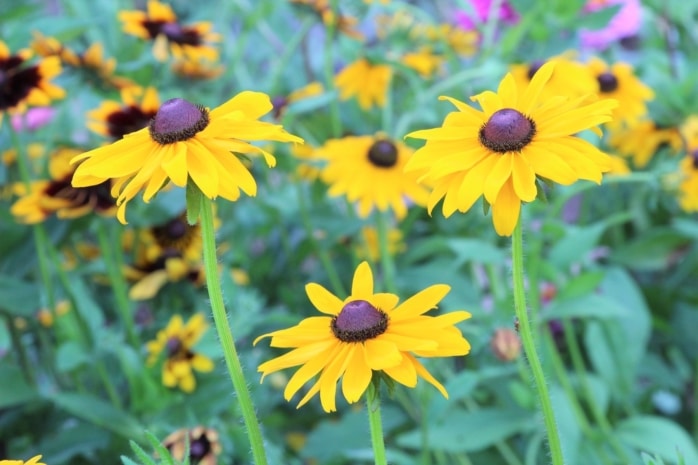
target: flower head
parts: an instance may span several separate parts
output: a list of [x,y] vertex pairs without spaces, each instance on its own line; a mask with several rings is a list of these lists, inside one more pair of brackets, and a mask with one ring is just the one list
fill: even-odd
[[591,129],[611,119],[610,112],[616,105],[615,101],[606,99],[589,103],[588,98],[541,97],[543,90],[554,70],[554,63],[546,63],[535,74],[529,85],[524,88],[519,87],[511,74],[507,74],[500,84],[497,93],[486,91],[472,98],[483,110],[479,111],[455,99],[443,96],[459,110],[448,114],[442,127],[414,132],[406,136],[427,140],[426,144],[416,152],[407,164],[406,171],[423,172],[421,180],[434,186],[428,202],[429,213],[443,197],[443,213],[447,218],[457,210],[465,213],[482,195],[492,207],[494,227],[498,234],[506,236],[511,235],[518,221],[522,202],[532,202],[537,196],[536,178],[540,177],[564,185],[585,179],[600,183],[603,172],[610,170],[610,158],[588,142],[574,136],[578,132]]
[[196,380],[192,371],[205,372],[211,372],[214,367],[213,361],[204,355],[194,352],[193,347],[208,328],[203,314],[196,314],[184,325],[182,317],[178,315],[173,316],[165,329],[159,331],[155,340],[148,342],[147,349],[149,353],[148,364],[153,365],[159,358],[161,353],[165,352],[165,359],[162,370],[162,383],[167,387],[178,387],[185,392],[193,392],[196,387]]
[[618,105],[613,111],[612,127],[617,127],[625,124],[631,126],[639,122],[648,112],[646,102],[654,98],[654,93],[651,88],[642,83],[634,74],[633,68],[627,63],[619,62],[610,66],[598,58],[592,58],[586,65],[597,81],[599,97],[618,100]]
[[154,41],[154,56],[161,61],[165,61],[168,56],[168,49],[176,59],[188,58],[194,60],[206,60],[213,62],[218,61],[218,51],[212,44],[221,41],[220,34],[212,32],[212,24],[208,22],[199,22],[186,26],[180,23],[176,15],[170,6],[155,0],[148,0],[147,11],[123,11],[119,12],[119,19],[123,24],[123,32],[143,39]]
[[60,73],[61,68],[59,57],[49,57],[34,65],[28,65],[26,61],[31,58],[32,54],[30,50],[22,50],[13,55],[6,44],[0,40],[0,123],[4,112],[16,113],[23,113],[27,106],[47,106],[52,100],[63,98],[66,92],[49,81]]
[[381,211],[393,210],[398,219],[403,219],[407,211],[406,199],[420,205],[425,205],[428,198],[428,191],[417,183],[418,174],[404,172],[404,168],[413,151],[402,143],[377,136],[353,136],[327,141],[324,146],[318,149],[318,158],[329,160],[321,175],[322,180],[330,186],[329,192],[331,196],[345,195],[350,202],[358,202],[359,216],[366,218],[374,207]]
[[356,61],[348,65],[335,76],[335,84],[339,91],[339,96],[341,100],[346,100],[354,96],[357,97],[360,107],[365,110],[371,109],[373,105],[380,107],[385,106],[388,86],[392,77],[392,70],[389,65],[371,63],[365,58],[361,58]]
[[189,459],[187,463],[199,465],[216,465],[218,456],[222,450],[219,440],[219,436],[218,432],[210,428],[206,428],[202,426],[198,426],[192,429],[180,429],[175,431],[166,437],[163,441],[163,445],[167,448],[174,459],[179,463],[183,463],[185,458],[185,452],[188,446],[189,454]]
[[242,92],[212,111],[179,98],[169,100],[161,105],[148,127],[129,134],[113,144],[95,149],[76,157],[73,161],[84,160],[75,173],[72,185],[81,187],[96,184],[110,178],[117,179],[111,193],[117,200],[119,221],[125,223],[125,207],[142,189],[144,201],[149,202],[168,180],[183,188],[191,180],[207,198],[221,197],[233,201],[239,199],[241,190],[251,196],[256,195],[256,182],[237,154],[262,154],[270,167],[276,165],[272,154],[246,141],[270,140],[303,143],[302,139],[285,132],[281,126],[258,121],[260,117],[272,109],[272,104],[265,94],[254,92]]
[[271,337],[271,347],[294,349],[286,354],[261,364],[258,369],[263,375],[262,380],[269,374],[287,368],[301,366],[289,380],[283,395],[288,401],[305,384],[318,374],[317,378],[298,406],[302,406],[318,393],[324,410],[328,412],[335,411],[337,383],[342,378],[342,393],[349,403],[358,402],[376,372],[381,372],[398,382],[409,387],[416,386],[418,377],[425,379],[447,397],[446,390],[415,357],[437,357],[465,355],[471,348],[455,324],[469,318],[470,314],[464,311],[457,311],[434,317],[425,315],[451,290],[449,286],[440,284],[431,286],[398,305],[399,297],[388,293],[374,293],[373,275],[368,264],[364,262],[358,266],[354,275],[351,295],[342,300],[317,283],[306,285],[308,298],[318,311],[327,315],[307,318],[294,327],[262,335],[254,343],[265,337]]
[[110,184],[108,180],[96,185],[84,187],[73,187],[71,183],[75,170],[75,166],[70,164],[70,160],[81,153],[79,149],[63,148],[55,151],[51,157],[49,163],[50,180],[39,180],[31,182],[28,192],[24,184],[16,184],[15,189],[22,197],[12,206],[11,211],[21,222],[32,224],[42,222],[53,214],[62,219],[68,219],[80,217],[94,212],[104,215],[115,215],[115,203],[110,194]]

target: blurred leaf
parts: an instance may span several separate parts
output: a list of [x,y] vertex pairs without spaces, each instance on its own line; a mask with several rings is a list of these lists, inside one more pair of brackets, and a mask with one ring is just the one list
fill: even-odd
[[618,247],[610,257],[612,261],[638,271],[652,271],[663,270],[677,261],[677,252],[682,248],[690,244],[691,239],[682,233],[669,228],[656,228],[644,234],[639,238],[624,246]]
[[9,276],[0,276],[0,310],[6,311],[15,316],[32,317],[36,311],[38,311],[40,307],[39,297],[40,293],[36,284],[29,283]]
[[507,255],[504,251],[495,247],[490,243],[482,240],[474,239],[461,239],[454,238],[446,240],[446,242],[456,255],[456,259],[459,267],[466,262],[487,263],[500,264],[506,259]]
[[593,272],[585,272],[573,277],[557,290],[555,300],[563,301],[569,299],[586,296],[596,290],[604,276],[604,271],[595,271]]
[[27,384],[21,370],[16,366],[5,361],[0,366],[0,394],[0,409],[36,401],[37,393],[34,387]]
[[663,417],[649,416],[635,416],[616,424],[616,433],[621,441],[639,450],[660,455],[663,459],[672,464],[676,464],[679,454],[689,464],[698,464],[698,451],[693,441],[686,431],[675,423]]
[[540,317],[545,321],[566,318],[589,318],[614,319],[628,316],[631,310],[622,305],[615,300],[603,295],[591,294],[583,297],[567,300],[554,300]]
[[577,21],[573,24],[575,28],[583,28],[595,31],[605,28],[613,17],[617,14],[621,7],[621,5],[612,5],[593,12],[587,12],[578,15],[573,19]]
[[59,346],[56,355],[56,367],[59,372],[68,372],[78,368],[83,365],[89,364],[91,358],[86,348],[76,341],[67,341]]
[[597,223],[591,226],[579,227],[570,226],[567,230],[567,234],[553,245],[549,252],[548,259],[562,269],[566,269],[574,262],[582,261],[586,254],[592,250],[597,244],[603,232],[607,226],[606,222],[602,223]]
[[62,463],[70,464],[78,462],[74,459],[78,456],[94,456],[95,452],[106,447],[109,443],[111,439],[107,431],[96,428],[91,424],[82,422],[67,422],[63,426],[55,431],[36,446],[47,462],[49,457],[51,465]]
[[66,392],[65,393],[57,392],[52,394],[48,394],[46,398],[54,403],[59,408],[80,419],[128,439],[139,438],[142,436],[142,428],[138,421],[127,413],[114,407],[110,404],[99,398],[86,393],[79,394]]
[[[454,407],[444,421],[436,424],[430,424],[428,431],[428,439],[430,447],[434,450],[453,453],[478,451],[486,448],[515,434],[529,431],[538,424],[533,418],[533,413],[518,409],[493,408],[470,412],[463,411]],[[414,450],[420,448],[422,431],[414,430],[398,436],[397,442],[400,446]]]

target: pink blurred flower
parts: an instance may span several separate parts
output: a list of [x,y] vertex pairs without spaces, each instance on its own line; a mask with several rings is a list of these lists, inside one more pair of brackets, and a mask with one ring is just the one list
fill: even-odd
[[640,0],[588,0],[584,11],[593,12],[620,4],[622,6],[605,27],[597,30],[581,29],[580,36],[582,46],[586,48],[601,49],[607,48],[611,44],[621,39],[634,36],[638,33],[641,23],[641,7]]
[[[455,12],[457,25],[466,30],[471,30],[475,29],[477,25],[482,23],[487,22],[490,10],[493,0],[469,0],[475,12],[475,19],[462,11]],[[502,0],[499,8],[498,19],[503,22],[509,24],[514,24],[518,22],[519,18],[518,14],[508,2],[507,0]]]
[[28,109],[25,114],[16,114],[12,116],[11,123],[15,131],[20,131],[25,130],[30,131],[34,131],[47,124],[55,117],[56,110],[50,107],[36,107]]

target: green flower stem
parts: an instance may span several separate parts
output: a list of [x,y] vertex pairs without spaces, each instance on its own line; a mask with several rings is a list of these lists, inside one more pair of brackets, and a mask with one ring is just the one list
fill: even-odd
[[374,382],[369,385],[367,396],[367,407],[369,418],[371,437],[374,454],[374,465],[387,465],[386,453],[382,428],[382,422],[381,417],[379,391]]
[[31,370],[27,355],[13,317],[9,315],[4,315],[6,320],[6,326],[10,334],[13,348],[12,352],[16,354],[18,362],[22,370],[24,377],[28,384],[33,385],[34,383],[34,378],[32,370]]
[[237,352],[224,305],[218,269],[214,228],[213,201],[201,194],[201,205],[200,216],[203,247],[204,264],[208,291],[214,320],[218,335],[222,346],[227,368],[234,387],[246,427],[255,465],[266,465],[267,461],[261,431]]
[[592,415],[602,432],[603,436],[622,460],[626,464],[631,462],[623,447],[613,432],[613,429],[604,413],[601,410],[596,402],[588,380],[581,351],[576,337],[575,336],[571,320],[564,318],[562,322],[565,341],[568,348],[574,369],[581,386],[583,394],[590,408]]
[[[334,71],[333,44],[336,31],[336,25],[334,21],[325,28],[324,59],[323,68],[326,84],[328,91],[332,91],[336,90],[334,82]],[[342,133],[342,126],[338,95],[330,101],[330,123],[332,131],[332,137],[337,138],[341,137]],[[330,0],[330,6],[332,13],[338,17],[338,0]]]
[[519,331],[526,356],[530,365],[544,418],[553,465],[564,465],[562,450],[553,410],[541,363],[535,345],[534,337],[530,322],[526,305],[526,299],[524,283],[524,271],[522,225],[523,220],[520,216],[512,236],[512,268],[515,311],[519,321]]
[[311,219],[305,197],[305,193],[301,183],[295,183],[298,196],[298,202],[301,220],[305,229],[306,235],[317,255],[328,277],[331,286],[334,292],[339,295],[348,295],[338,273],[326,249],[323,248],[316,239],[314,233]]
[[119,313],[126,331],[127,339],[132,347],[138,347],[139,343],[135,331],[130,302],[128,298],[127,289],[121,266],[120,267],[121,260],[116,257],[121,255],[121,251],[116,249],[121,243],[110,241],[109,234],[106,226],[103,221],[98,221],[97,230],[97,236],[100,248],[105,259],[108,274],[110,282],[113,288],[116,302],[116,308]]
[[387,213],[383,211],[375,211],[379,246],[380,258],[383,274],[384,282],[387,292],[396,293],[395,268],[394,261],[389,249],[389,227]]

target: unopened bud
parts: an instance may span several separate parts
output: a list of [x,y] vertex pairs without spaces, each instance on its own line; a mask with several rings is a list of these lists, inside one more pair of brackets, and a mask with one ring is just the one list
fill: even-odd
[[491,339],[490,344],[492,351],[497,358],[503,361],[512,361],[517,358],[521,350],[521,342],[517,333],[509,328],[500,328],[495,331]]

